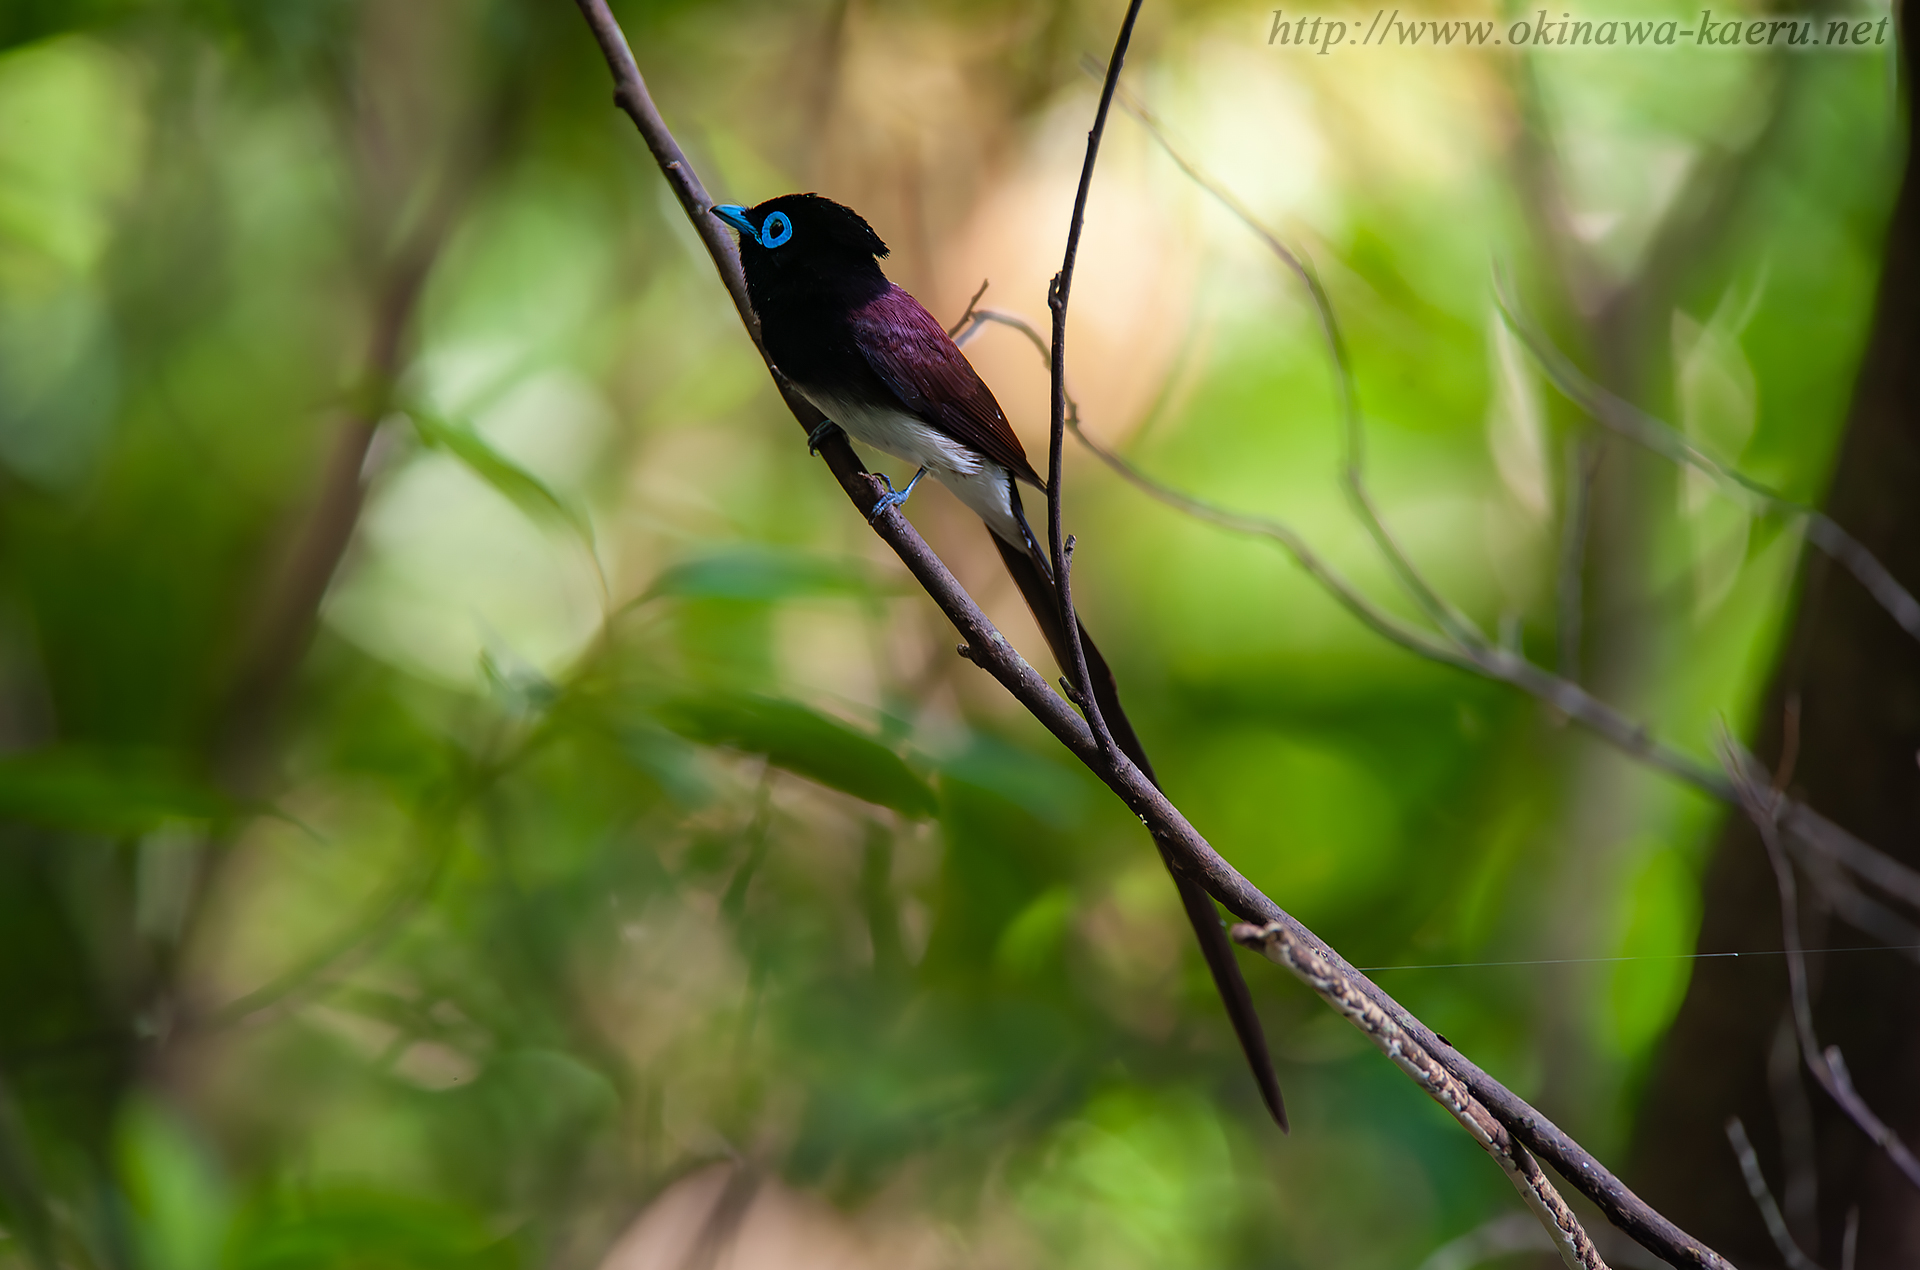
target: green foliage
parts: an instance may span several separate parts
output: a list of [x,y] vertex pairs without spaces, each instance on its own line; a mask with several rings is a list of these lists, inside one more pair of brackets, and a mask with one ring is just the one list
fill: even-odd
[[691,740],[765,755],[770,763],[834,789],[910,816],[929,815],[936,809],[932,792],[892,750],[859,732],[796,703],[743,695],[708,694],[665,701],[654,708],[654,715],[672,731]]
[[0,817],[43,827],[111,835],[138,835],[171,819],[212,820],[223,818],[229,811],[228,801],[215,789],[189,779],[164,752],[104,751],[55,746],[0,757]]
[[[1248,961],[1297,1122],[1290,1140],[1268,1130],[1158,857],[1124,808],[950,649],[955,640],[801,444],[708,264],[606,90],[606,71],[571,6],[520,0],[93,3],[0,9],[0,1270],[374,1270],[597,1266],[622,1234],[700,1229],[703,1169],[764,1181],[744,1226],[853,1265],[913,1260],[935,1245],[991,1265],[1406,1265],[1513,1200],[1469,1142],[1296,985]],[[1368,634],[1267,542],[1229,536],[1150,501],[1075,455],[1069,464],[1077,591],[1173,799],[1229,858],[1363,965],[1642,956],[1581,978],[1527,967],[1402,973],[1387,985],[1522,1093],[1566,1070],[1554,1116],[1608,1149],[1684,985],[1710,808],[1608,758],[1508,691],[1418,660]],[[1304,66],[1248,41],[1243,15],[1189,5],[1143,29],[1137,84],[1196,157],[1315,255],[1352,345],[1372,487],[1413,557],[1464,610],[1550,661],[1565,450],[1579,430],[1492,316],[1486,261],[1500,258],[1556,332],[1579,328],[1507,170],[1506,63],[1354,56]],[[1074,64],[1098,14],[1014,22],[1015,8],[695,5],[618,5],[655,94],[717,198],[815,186],[859,204],[895,247],[894,276],[951,319],[988,272],[988,303],[1037,316],[1057,252],[1054,179],[1077,163],[1089,92]],[[1070,367],[1091,430],[1182,489],[1293,525],[1392,611],[1416,616],[1339,488],[1343,443],[1314,319],[1276,261],[1116,116],[1080,266]],[[1817,499],[1869,317],[1892,125],[1880,61],[1815,59],[1736,216],[1707,236],[1633,339],[1641,396],[1716,455]],[[1794,537],[1667,473],[1650,479],[1638,571],[1651,592],[1630,707],[1682,747],[1749,717],[1785,611]],[[1599,269],[1631,271],[1696,151],[1743,137],[1758,63],[1621,57],[1533,65]],[[909,510],[1044,674],[975,526],[929,483]],[[1031,444],[1045,397],[1029,346],[994,328],[968,348]],[[366,456],[339,447],[345,419],[386,409]],[[400,303],[403,336],[389,365],[374,337]],[[354,532],[326,554],[328,511]],[[1596,787],[1614,801],[1586,839]]]

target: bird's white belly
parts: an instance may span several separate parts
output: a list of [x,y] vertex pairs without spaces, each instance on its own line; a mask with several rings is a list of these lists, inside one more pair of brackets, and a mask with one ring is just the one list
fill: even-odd
[[981,518],[996,535],[1016,546],[1025,546],[1025,537],[1013,512],[1009,474],[1005,468],[906,413],[802,392],[830,419],[841,426],[852,438],[912,465],[924,468]]

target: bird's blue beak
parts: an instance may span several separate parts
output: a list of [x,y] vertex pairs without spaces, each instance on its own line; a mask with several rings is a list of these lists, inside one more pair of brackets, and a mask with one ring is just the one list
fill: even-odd
[[743,233],[749,238],[758,239],[758,230],[746,217],[747,208],[742,205],[716,205],[711,208],[712,214]]

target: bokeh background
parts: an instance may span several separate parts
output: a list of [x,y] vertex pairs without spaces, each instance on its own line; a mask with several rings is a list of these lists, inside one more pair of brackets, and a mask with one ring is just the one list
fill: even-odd
[[[8,0],[0,38],[0,1265],[123,1268],[910,1266],[1467,1266],[1458,1238],[1516,1210],[1509,1186],[1441,1113],[1294,982],[1249,960],[1295,1122],[1284,1139],[1265,1120],[1158,859],[1135,821],[954,650],[954,635],[813,461],[611,87],[579,13],[561,0]],[[1149,2],[1126,79],[1178,147],[1316,264],[1347,330],[1384,513],[1433,582],[1476,619],[1708,760],[1719,728],[1747,735],[1791,605],[1798,536],[1659,461],[1612,450],[1580,502],[1595,439],[1498,319],[1495,268],[1587,371],[1795,499],[1820,500],[1864,343],[1902,142],[1892,46],[1862,51],[1284,49],[1260,5]],[[1649,1064],[1687,985],[1705,850],[1724,810],[1606,749],[1515,692],[1408,654],[1363,629],[1270,542],[1230,535],[1148,500],[1077,449],[1067,455],[1078,596],[1174,800],[1239,868],[1363,967],[1630,957],[1629,961],[1382,971],[1385,987],[1609,1161],[1626,1153]],[[893,247],[890,274],[949,322],[986,279],[985,305],[1043,319],[1089,120],[1117,2],[617,4],[653,94],[716,198],[742,202],[813,188],[859,208]],[[1125,114],[1109,128],[1075,288],[1069,375],[1089,432],[1180,489],[1290,524],[1389,609],[1415,616],[1342,492],[1338,407],[1312,308],[1287,271]],[[1045,651],[977,523],[931,487],[908,513],[1036,665]],[[968,347],[1033,454],[1044,451],[1045,367],[1018,334],[991,327]],[[1572,639],[1561,564],[1570,520],[1588,522]],[[1633,0],[1604,16],[1694,17],[1679,0]]]

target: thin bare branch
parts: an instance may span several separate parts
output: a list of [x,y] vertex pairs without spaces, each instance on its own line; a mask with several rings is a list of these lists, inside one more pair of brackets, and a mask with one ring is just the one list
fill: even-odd
[[[896,508],[871,520],[874,529],[963,636],[968,659],[987,672],[1137,815],[1175,866],[1241,919],[1263,926],[1277,923],[1374,1004],[1469,1091],[1527,1149],[1547,1161],[1638,1243],[1677,1266],[1732,1270],[1730,1264],[1642,1201],[1599,1161],[1545,1117],[1449,1045],[1232,868],[1123,753],[1107,761],[1085,720],[1018,654]],[[654,107],[618,25],[603,0],[575,0],[615,75],[617,104],[633,118],[703,240],[750,333],[757,335],[730,237],[708,231],[710,201]],[[883,492],[877,480],[862,470],[843,437],[831,437],[821,450],[852,503],[864,514]],[[822,420],[820,414],[788,388],[770,368],[800,426],[809,431]]]
[[[1734,802],[1733,789],[1717,771],[1655,740],[1646,726],[1635,722],[1575,684],[1536,665],[1517,650],[1479,640],[1451,647],[1383,611],[1315,553],[1298,532],[1282,521],[1226,510],[1155,480],[1087,435],[1069,396],[1067,421],[1075,436],[1123,478],[1167,505],[1233,531],[1263,537],[1279,544],[1349,612],[1381,636],[1421,656],[1502,682],[1527,692],[1638,759],[1721,800]],[[1038,348],[1043,348],[1037,331],[1017,316],[981,309],[960,337],[963,341],[990,321],[1020,331]],[[1827,821],[1811,817],[1827,833],[1841,833]],[[1857,843],[1862,851],[1878,856],[1873,849]]]
[[1062,537],[1063,459],[1066,413],[1065,356],[1067,318],[1079,244],[1093,176],[1106,123],[1143,0],[1130,0],[1107,66],[1079,180],[1060,271],[1052,278],[1047,296],[1052,322],[1049,363],[1051,380],[1049,457],[1047,494],[1048,546],[1071,665],[1065,668],[1071,677],[1083,710],[1104,753],[1111,756],[1116,748],[1095,696],[1071,594],[1071,541]]
[[1784,842],[1795,861],[1806,870],[1828,906],[1850,925],[1892,948],[1903,949],[1910,960],[1920,961],[1920,950],[1913,946],[1920,941],[1920,927],[1866,893],[1832,858],[1790,830],[1784,835]]
[[[1240,514],[1184,493],[1148,477],[1133,464],[1084,432],[1075,400],[1069,393],[1066,398],[1066,425],[1075,438],[1124,479],[1151,496],[1183,512],[1235,532],[1266,538],[1277,542],[1354,617],[1378,635],[1424,657],[1469,670],[1478,669],[1470,659],[1378,607],[1307,544],[1305,539],[1284,522]],[[986,324],[1004,325],[1024,335],[1045,358],[1047,345],[1031,324],[1015,315],[995,310],[977,310],[957,330],[956,342],[963,345]]]
[[1767,1081],[1779,1134],[1781,1156],[1785,1177],[1779,1202],[1788,1227],[1797,1241],[1818,1248],[1818,1220],[1819,1168],[1817,1138],[1812,1107],[1802,1075],[1797,1033],[1790,1010],[1784,1011],[1774,1031],[1766,1062]]
[[1090,438],[1077,421],[1071,424],[1076,438],[1125,480],[1157,499],[1190,515],[1238,533],[1267,538],[1280,544],[1308,574],[1318,581],[1343,608],[1377,634],[1421,656],[1466,670],[1478,670],[1476,662],[1379,608],[1354,585],[1316,553],[1297,532],[1281,521],[1240,514],[1185,494],[1148,477],[1127,460]]
[[1782,795],[1751,778],[1759,764],[1728,736],[1723,739],[1728,771],[1747,814],[1760,832],[1777,884],[1793,1014],[1803,1060],[1811,1074],[1863,1133],[1883,1149],[1908,1180],[1920,1188],[1920,1163],[1898,1135],[1868,1107],[1853,1087],[1838,1046],[1821,1047],[1814,1030],[1805,955],[1800,939],[1797,888],[1791,865],[1780,840],[1779,819]]
[[[1378,634],[1418,655],[1506,683],[1525,691],[1603,737],[1628,754],[1725,802],[1735,801],[1731,785],[1713,769],[1653,739],[1649,729],[1596,698],[1577,684],[1537,666],[1517,650],[1483,641],[1449,648],[1434,637],[1387,614],[1316,554],[1296,531],[1282,521],[1223,509],[1153,479],[1087,435],[1075,411],[1068,419],[1075,436],[1123,478],[1167,505],[1236,532],[1265,537],[1280,544],[1354,616]],[[1845,834],[1823,819],[1795,803],[1795,814],[1807,819],[1823,839],[1837,835],[1853,844],[1855,856],[1872,860],[1883,875],[1904,867]],[[1038,336],[1028,324],[1010,315],[986,309],[975,314],[967,335],[988,321],[1018,329],[1038,345]]]
[[1705,474],[1730,493],[1742,494],[1755,512],[1805,521],[1806,540],[1850,572],[1902,629],[1920,639],[1920,603],[1869,550],[1820,510],[1790,499],[1761,482],[1703,452],[1675,428],[1592,382],[1537,326],[1530,322],[1507,291],[1505,278],[1495,270],[1495,295],[1503,320],[1529,350],[1551,384],[1570,402],[1609,430],[1673,462]]
[[1813,812],[1802,803],[1788,800],[1781,807],[1780,823],[1793,840],[1804,843],[1890,895],[1920,910],[1920,872],[1871,846]]
[[248,635],[240,669],[226,701],[218,739],[219,761],[233,787],[249,790],[258,780],[263,761],[263,740],[279,698],[304,653],[323,598],[351,542],[365,498],[376,434],[392,403],[392,386],[401,369],[406,337],[420,295],[453,216],[448,208],[390,264],[380,282],[373,306],[373,326],[355,399],[338,427],[311,504],[284,559],[278,563]]
[[[1435,591],[1397,545],[1366,489],[1362,461],[1364,431],[1351,369],[1331,303],[1314,272],[1228,190],[1175,148],[1149,111],[1122,90],[1122,107],[1140,121],[1176,165],[1242,222],[1303,282],[1318,316],[1336,378],[1350,447],[1344,477],[1377,541],[1408,593],[1455,647],[1438,653],[1431,638],[1410,628],[1384,629],[1354,604],[1358,597],[1313,569],[1288,540],[1299,536],[1279,522],[1219,512],[1200,500],[1161,485],[1103,453],[1076,425],[1076,434],[1134,484],[1171,505],[1240,532],[1258,533],[1281,543],[1370,628],[1417,654],[1486,675],[1526,691],[1640,760],[1726,803],[1739,801],[1731,784],[1713,768],[1654,740],[1648,729],[1585,691],[1570,675],[1554,675],[1527,660],[1518,650],[1490,643],[1475,625]],[[1809,520],[1809,537],[1845,550],[1841,558],[1900,621],[1908,605],[1920,623],[1920,607],[1857,542],[1817,511],[1789,501],[1690,446],[1676,431],[1584,380],[1568,361],[1521,321],[1496,276],[1496,291],[1502,314],[1568,395],[1604,424],[1629,428],[1628,435],[1676,462],[1687,463]],[[1851,836],[1802,804],[1783,801],[1781,819],[1796,840],[1827,855],[1884,890],[1920,908],[1920,873]],[[1907,924],[1853,888],[1841,887],[1832,898],[1863,916],[1862,930],[1890,933]],[[1888,942],[1914,943],[1903,935]]]
[[1525,1148],[1428,1050],[1407,1035],[1391,1018],[1334,967],[1313,953],[1281,923],[1258,926],[1242,923],[1230,931],[1235,941],[1257,950],[1289,970],[1372,1041],[1375,1046],[1442,1106],[1499,1165],[1553,1241],[1554,1247],[1570,1270],[1603,1270],[1606,1264],[1574,1214]]
[[1842,1053],[1837,1045],[1828,1045],[1821,1055],[1833,1083],[1832,1091],[1836,1099],[1860,1128],[1886,1152],[1900,1170],[1915,1186],[1920,1187],[1920,1162],[1893,1130],[1872,1113],[1854,1087]]
[[1147,131],[1178,168],[1252,231],[1298,278],[1307,291],[1324,339],[1335,382],[1346,450],[1341,477],[1356,511],[1403,585],[1430,619],[1459,646],[1485,646],[1488,641],[1471,619],[1434,590],[1405,553],[1375,503],[1364,479],[1366,436],[1352,365],[1329,296],[1307,257],[1290,248],[1227,189],[1174,146],[1153,114],[1133,94],[1123,92],[1122,105]]
[[1786,1222],[1769,1189],[1757,1156],[1739,1117],[1735,1115],[1726,1121],[1725,1130],[1740,1166],[1744,1178],[1770,1236],[1789,1270],[1822,1270],[1819,1266],[1799,1248],[1787,1226]]
[[973,329],[978,324],[973,322],[979,302],[989,287],[990,279],[983,278],[982,283],[970,299],[961,317],[948,331],[949,337],[955,338],[957,343],[964,342],[961,331]]

